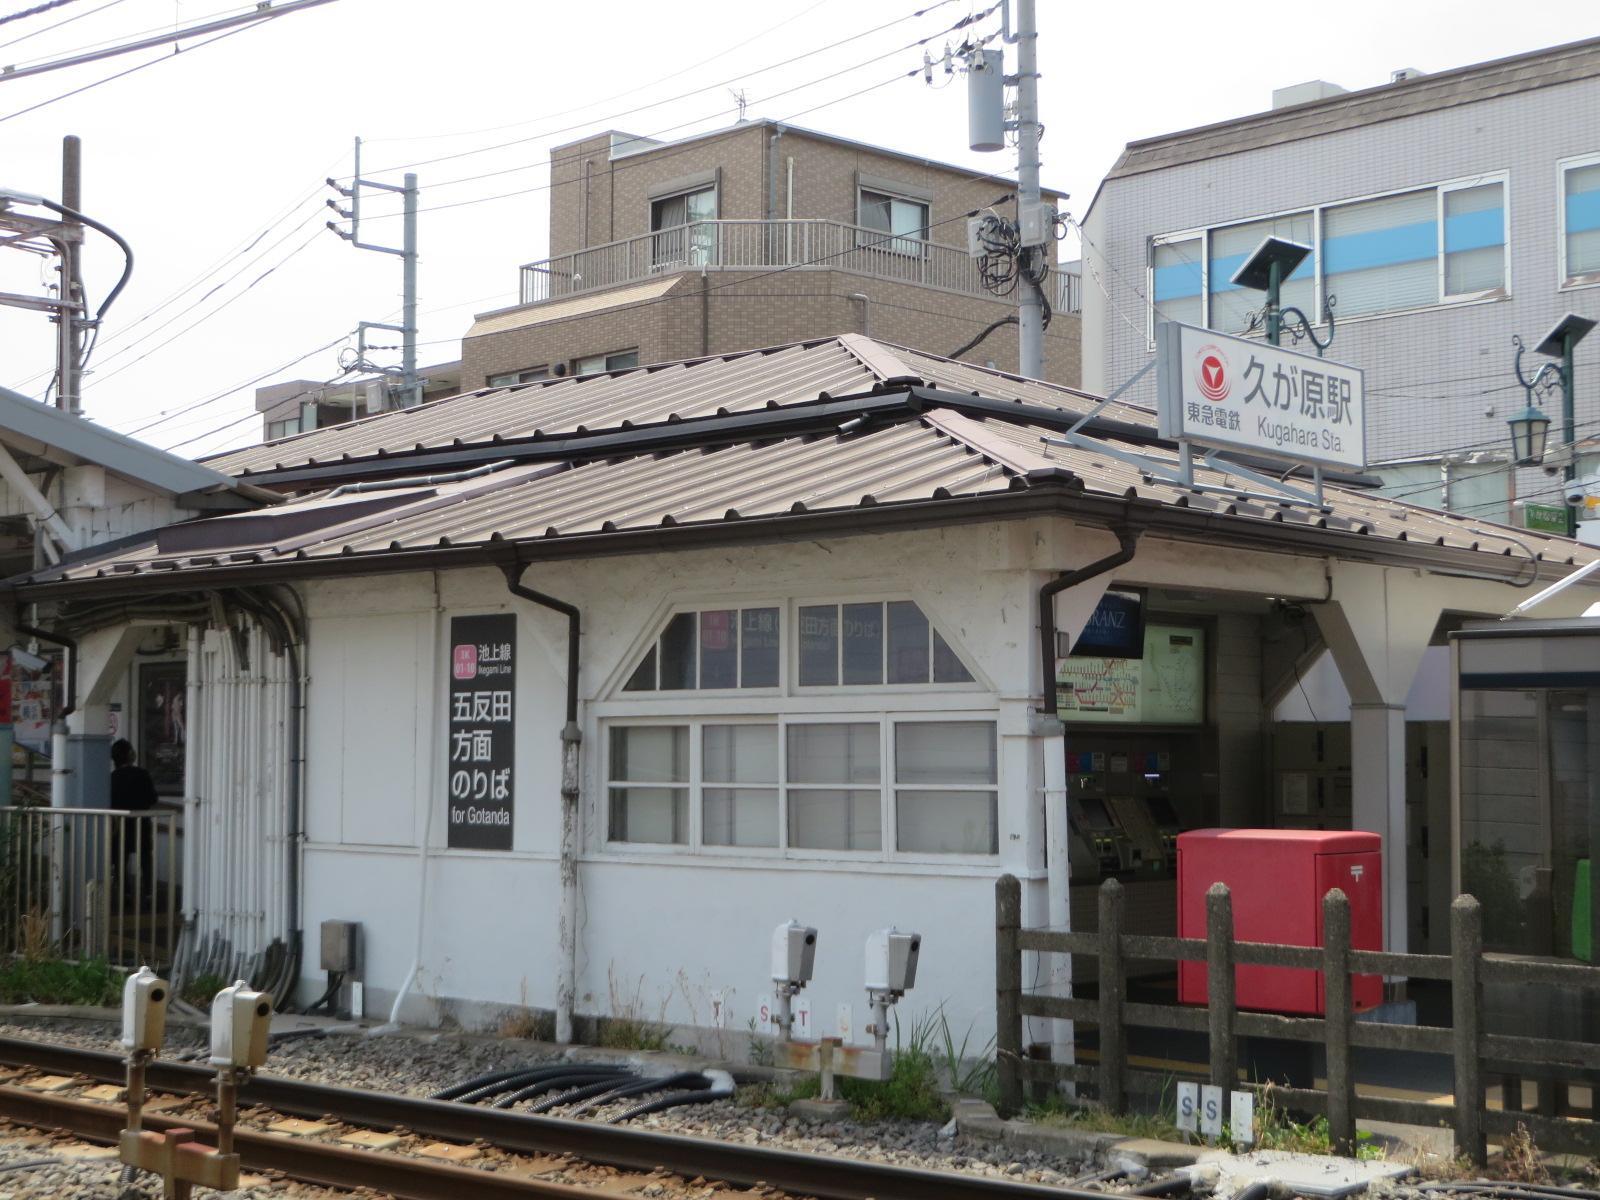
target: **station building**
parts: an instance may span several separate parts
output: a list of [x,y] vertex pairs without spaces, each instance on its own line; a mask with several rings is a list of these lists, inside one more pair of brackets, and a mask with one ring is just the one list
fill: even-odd
[[[1494,617],[1596,557],[1589,548],[1380,496],[1363,475],[1332,475],[1320,507],[1264,490],[1224,458],[1196,469],[1191,488],[1169,478],[1177,453],[1148,409],[848,334],[747,352],[485,389],[218,456],[205,466],[270,505],[161,525],[11,579],[11,601],[76,643],[77,733],[105,736],[108,697],[129,683],[152,639],[178,648],[186,683],[179,974],[289,960],[283,991],[306,1001],[324,990],[316,931],[325,920],[359,922],[366,1015],[480,1024],[517,1005],[553,1013],[560,1036],[608,1014],[661,1019],[725,1049],[760,1015],[772,927],[793,917],[820,930],[809,1031],[866,1037],[862,947],[870,931],[891,925],[923,934],[920,974],[902,1017],[936,1011],[981,1043],[994,1029],[994,880],[1007,871],[1023,879],[1026,924],[1066,926],[1104,873],[1128,880],[1136,928],[1172,931],[1174,833],[1217,824],[1353,827],[1383,834],[1388,947],[1400,950],[1459,883],[1449,813],[1409,804],[1406,700],[1425,654],[1470,620]],[[1348,698],[1349,778],[1284,784],[1274,775],[1275,707],[1326,646]],[[1140,658],[1094,654],[1120,614],[1137,616]],[[1594,593],[1581,583],[1551,599],[1546,616],[1581,613]]]

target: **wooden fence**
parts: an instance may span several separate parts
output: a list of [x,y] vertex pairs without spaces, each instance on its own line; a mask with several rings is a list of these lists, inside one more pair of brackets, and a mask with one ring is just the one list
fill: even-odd
[[[1207,936],[1204,940],[1123,934],[1124,888],[1114,879],[1102,885],[1098,899],[1098,931],[1067,932],[1022,928],[1020,881],[1006,874],[996,884],[997,1045],[1001,1110],[1012,1113],[1021,1107],[1024,1081],[1092,1084],[1106,1109],[1126,1112],[1129,1092],[1160,1093],[1170,1077],[1128,1066],[1127,1031],[1130,1026],[1204,1033],[1209,1045],[1209,1082],[1225,1089],[1238,1089],[1238,1040],[1241,1036],[1325,1045],[1326,1090],[1273,1086],[1275,1100],[1289,1108],[1326,1116],[1332,1143],[1347,1153],[1354,1149],[1356,1118],[1454,1129],[1457,1152],[1482,1163],[1488,1134],[1505,1136],[1523,1123],[1542,1150],[1600,1155],[1600,1124],[1593,1119],[1600,1100],[1600,1044],[1484,1032],[1482,986],[1496,981],[1534,988],[1574,988],[1600,998],[1600,968],[1582,964],[1483,954],[1481,907],[1472,896],[1460,896],[1451,907],[1451,955],[1424,955],[1351,949],[1349,901],[1341,890],[1333,889],[1323,899],[1324,945],[1318,948],[1235,941],[1230,891],[1219,882],[1207,894]],[[1357,1094],[1352,1071],[1352,1050],[1356,1048],[1441,1054],[1452,1057],[1455,1104],[1443,1105],[1386,1096]],[[1368,974],[1449,981],[1452,1000],[1451,1027],[1397,1025],[1355,1021],[1350,975]],[[1242,964],[1319,970],[1325,977],[1325,1017],[1294,1017],[1236,1010],[1234,969]],[[1125,996],[1126,963],[1131,959],[1206,963],[1209,1002],[1203,1007],[1128,1002]],[[1096,1025],[1099,1033],[1099,1060],[1095,1067],[1026,1059],[1022,1024],[1025,1017],[1060,1018]],[[1087,1000],[1037,994],[1023,990],[1022,955],[1026,952],[1086,955],[1098,959],[1098,997]],[[1592,1083],[1589,1120],[1518,1111],[1523,1073],[1549,1080],[1583,1077]],[[1487,1108],[1484,1081],[1486,1062],[1513,1081],[1518,1095],[1500,1111]]]

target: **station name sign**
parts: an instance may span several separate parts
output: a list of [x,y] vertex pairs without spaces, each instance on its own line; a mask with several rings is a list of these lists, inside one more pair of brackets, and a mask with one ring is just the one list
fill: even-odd
[[1276,346],[1259,339],[1240,338],[1174,322],[1164,322],[1156,329],[1160,435],[1222,449],[1246,450],[1286,460],[1361,470],[1366,467],[1364,387],[1362,370]]
[[516,642],[516,614],[490,614],[451,618],[450,627],[450,667],[446,734],[448,741],[447,844],[450,848],[509,850],[513,847]]

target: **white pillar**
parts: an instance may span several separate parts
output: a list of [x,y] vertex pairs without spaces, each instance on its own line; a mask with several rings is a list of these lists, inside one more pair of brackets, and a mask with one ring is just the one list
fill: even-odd
[[1408,905],[1405,753],[1407,736],[1404,704],[1351,702],[1352,782],[1352,829],[1378,833],[1383,840],[1385,947],[1403,953],[1407,947]]
[[1440,589],[1422,585],[1414,572],[1339,561],[1332,567],[1331,600],[1311,608],[1351,698],[1352,828],[1382,835],[1386,950],[1405,953],[1408,947],[1408,879],[1406,809],[1406,741],[1405,702],[1443,608]]

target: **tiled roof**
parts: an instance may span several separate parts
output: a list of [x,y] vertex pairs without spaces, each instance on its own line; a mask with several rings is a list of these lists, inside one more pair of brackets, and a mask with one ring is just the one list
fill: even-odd
[[1600,76],[1600,39],[1590,39],[1359,90],[1319,100],[1129,143],[1107,176],[1109,180],[1337,132],[1526,91]]

